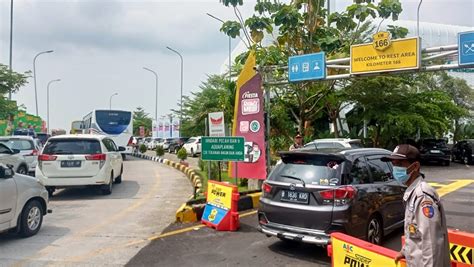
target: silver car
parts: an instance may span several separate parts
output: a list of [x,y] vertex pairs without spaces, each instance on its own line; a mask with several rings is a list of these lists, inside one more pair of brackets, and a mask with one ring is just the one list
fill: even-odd
[[36,179],[32,177],[15,173],[12,169],[0,163],[0,232],[11,230],[16,232],[25,237],[34,235],[40,230],[44,215],[51,212],[48,208],[48,193],[43,185]]
[[33,137],[29,136],[5,136],[0,138],[0,143],[6,144],[8,146],[13,149],[17,149],[21,152],[19,153],[24,156],[28,164],[28,172],[34,172],[36,168],[39,153],[42,148],[38,139],[34,139]]
[[19,150],[10,148],[4,144],[0,142],[0,163],[13,166],[13,170],[20,174],[27,174],[28,172],[28,164],[26,160],[23,155],[21,155]]

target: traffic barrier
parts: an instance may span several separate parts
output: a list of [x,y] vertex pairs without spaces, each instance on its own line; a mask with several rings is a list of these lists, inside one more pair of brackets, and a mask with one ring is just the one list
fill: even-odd
[[398,253],[396,251],[385,248],[351,236],[341,233],[336,232],[331,234],[331,243],[327,248],[328,255],[331,259],[333,267],[341,267],[345,266],[356,267],[377,267],[381,266],[385,267],[406,266],[406,262],[402,259],[397,266],[394,261],[394,260]]
[[[448,238],[450,251],[451,267],[470,267],[474,266],[474,234],[453,229],[448,229]],[[402,236],[402,244],[404,244],[405,240],[404,236]]]
[[207,201],[201,221],[204,224],[219,231],[236,231],[240,226],[238,207],[239,195],[237,186],[227,183],[219,182],[210,180],[212,181],[208,181]]

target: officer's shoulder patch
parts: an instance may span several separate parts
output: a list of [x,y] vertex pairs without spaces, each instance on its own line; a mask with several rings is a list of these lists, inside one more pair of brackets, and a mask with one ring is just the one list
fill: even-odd
[[421,205],[422,209],[423,215],[428,218],[432,218],[433,217],[435,213],[435,208],[434,210],[433,203],[430,201],[423,201]]

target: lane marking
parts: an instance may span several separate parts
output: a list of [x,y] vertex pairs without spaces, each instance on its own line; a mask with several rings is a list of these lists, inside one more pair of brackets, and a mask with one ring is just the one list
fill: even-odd
[[[154,186],[153,187],[144,198],[140,199],[130,206],[115,215],[110,217],[100,224],[86,230],[70,236],[65,236],[65,240],[76,241],[86,237],[85,234],[90,234],[105,226],[107,226],[135,210],[144,204],[150,199],[153,198],[159,188],[161,180],[161,176],[154,169],[153,172],[157,178]],[[61,247],[49,245],[35,254],[12,265],[14,267],[19,267],[24,265],[33,260],[37,260],[38,257],[43,257],[47,255],[52,251]]]
[[429,185],[433,187],[442,187],[446,185],[434,182],[428,182]]
[[437,190],[438,195],[441,197],[445,196],[445,195],[455,191],[461,188],[469,185],[472,183],[474,183],[474,180],[467,179],[465,180],[458,180],[447,185],[442,186],[441,188]]

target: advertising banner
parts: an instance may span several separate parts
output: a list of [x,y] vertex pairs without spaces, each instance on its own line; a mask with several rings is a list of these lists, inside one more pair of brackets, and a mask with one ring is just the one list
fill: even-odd
[[164,136],[164,122],[162,118],[161,117],[158,121],[158,136],[156,137],[160,138],[163,138]]
[[154,120],[152,122],[152,136],[153,138],[157,138],[158,136],[158,127],[157,122],[158,121]]
[[[244,137],[245,141],[244,162],[231,163],[229,170],[229,176],[235,178],[266,179],[266,155],[264,117],[264,110],[262,80],[261,75],[257,73],[254,68],[256,65],[255,53],[251,52],[238,78],[237,83],[234,111],[234,122],[232,135]],[[235,173],[235,166],[237,166],[237,176]]]
[[172,138],[179,138],[180,136],[180,121],[176,119],[174,119],[172,125],[173,125],[172,128],[173,126],[172,133]]
[[170,138],[171,136],[171,125],[169,121],[170,120],[165,119],[164,124],[164,134],[163,138]]
[[225,126],[224,113],[222,112],[214,112],[208,114],[208,118],[209,122],[208,121],[209,129],[209,136],[214,137],[221,137],[225,136]]
[[351,46],[351,62],[350,69],[352,74],[377,73],[404,70],[417,69],[420,67],[421,57],[420,46],[420,40],[418,37],[394,40],[390,40],[390,34],[387,32],[378,32],[373,37],[373,43],[355,45]]

